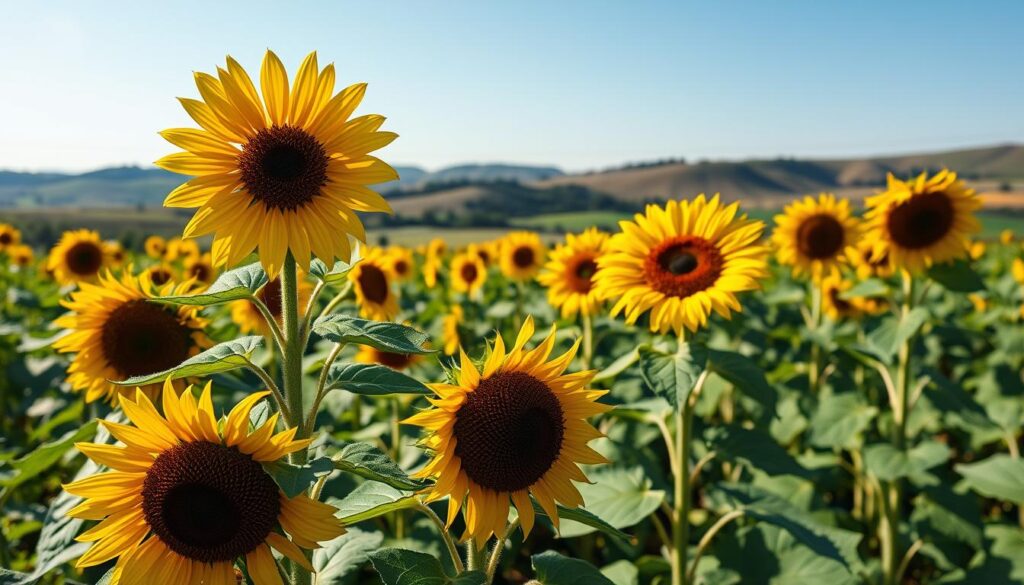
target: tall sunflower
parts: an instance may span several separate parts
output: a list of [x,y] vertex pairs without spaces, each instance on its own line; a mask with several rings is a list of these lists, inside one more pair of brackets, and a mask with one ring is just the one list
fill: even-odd
[[0,252],[5,251],[8,247],[19,244],[21,241],[21,231],[9,224],[4,223],[0,223]]
[[355,361],[366,364],[377,364],[386,366],[399,371],[405,370],[422,360],[422,356],[415,354],[408,354],[384,351],[370,346],[361,345],[358,352],[355,357]]
[[203,130],[183,128],[163,131],[161,136],[185,151],[162,158],[155,163],[164,169],[195,177],[170,193],[164,204],[170,207],[200,207],[184,231],[185,238],[214,233],[213,254],[215,265],[234,265],[258,247],[260,260],[270,277],[276,277],[289,250],[300,267],[308,271],[312,253],[330,265],[334,259],[350,260],[351,250],[348,235],[365,241],[364,228],[355,211],[391,212],[386,201],[366,186],[398,179],[395,169],[369,153],[386,146],[398,136],[394,133],[378,131],[385,119],[377,114],[349,119],[365,94],[366,84],[355,84],[334,95],[335,73],[333,63],[320,70],[315,52],[309,54],[301,64],[290,88],[285,67],[274,53],[268,50],[261,69],[259,93],[245,70],[230,56],[216,77],[203,73],[194,74],[202,101],[182,99],[182,105]]
[[451,266],[451,279],[453,290],[472,295],[481,289],[486,281],[487,275],[486,267],[481,259],[477,256],[466,253],[459,253],[452,257]]
[[485,266],[490,266],[498,256],[496,252],[494,242],[485,242],[483,243],[470,243],[466,250],[469,255],[479,257]]
[[444,351],[445,355],[454,355],[458,350],[460,346],[460,342],[459,327],[464,319],[464,312],[461,306],[457,305],[452,305],[448,313],[442,318],[442,337],[444,344]]
[[[239,300],[231,302],[231,317],[243,334],[256,333],[265,337],[271,337],[271,329],[256,305],[251,300]],[[283,310],[280,278],[270,280],[258,290],[255,296],[265,305],[275,320],[279,327],[283,327]],[[307,304],[312,294],[312,286],[301,271],[297,277],[298,306],[303,307]]]
[[394,246],[389,248],[387,253],[389,258],[391,271],[396,281],[405,281],[411,278],[415,265],[412,250],[402,246]]
[[7,247],[6,252],[9,258],[10,263],[20,268],[24,268],[32,264],[34,260],[34,252],[30,246],[22,244],[16,244]]
[[382,321],[388,321],[394,318],[398,312],[398,298],[391,281],[393,276],[390,270],[389,263],[386,253],[379,248],[369,248],[365,254],[349,273],[349,280],[353,283],[357,302],[361,316],[368,319]]
[[167,248],[165,258],[169,261],[174,261],[179,260],[184,263],[192,259],[200,257],[202,253],[197,242],[193,239],[172,238],[167,244]]
[[163,393],[163,416],[141,390],[133,400],[121,396],[120,403],[132,425],[100,421],[123,445],[79,443],[75,446],[89,458],[113,470],[66,484],[63,489],[86,500],[69,512],[70,517],[101,521],[78,537],[78,541],[94,543],[76,564],[80,568],[95,566],[117,558],[112,585],[235,584],[235,562],[242,558],[255,585],[279,585],[282,581],[271,548],[309,570],[313,569],[300,548],[313,549],[345,532],[332,507],[303,495],[288,499],[262,466],[308,447],[310,439],[294,440],[295,428],[274,434],[278,414],[250,433],[250,410],[270,392],[253,393],[235,406],[220,427],[213,410],[209,384],[196,401],[190,387],[180,397],[169,387]]
[[549,360],[555,341],[555,329],[533,350],[524,349],[534,332],[533,320],[528,316],[511,350],[507,352],[499,334],[481,370],[462,351],[458,383],[431,385],[437,397],[429,399],[433,407],[403,421],[430,431],[422,443],[433,454],[430,462],[415,476],[436,478],[426,500],[449,498],[447,521],[450,525],[464,506],[468,536],[474,537],[481,547],[492,534],[503,534],[511,502],[516,507],[525,534],[529,533],[535,519],[530,494],[557,526],[558,520],[556,501],[571,508],[583,505],[583,499],[573,483],[588,481],[577,465],[604,463],[606,459],[586,444],[602,435],[584,419],[611,408],[595,401],[606,392],[586,389],[595,372],[564,373],[577,351],[579,343],[559,357]]
[[508,233],[501,241],[500,248],[500,267],[503,274],[508,277],[517,280],[528,280],[534,277],[544,263],[545,259],[545,249],[538,235],[533,232],[520,231]]
[[111,266],[118,268],[124,265],[126,258],[126,253],[122,243],[114,239],[104,242],[107,257]]
[[167,243],[165,239],[158,235],[150,235],[144,242],[144,250],[149,257],[158,260],[164,258],[167,252]]
[[64,232],[61,238],[51,251],[48,258],[47,266],[53,273],[57,281],[63,284],[68,284],[78,282],[95,282],[101,273],[108,265],[107,250],[102,241],[98,232],[83,229]]
[[[70,299],[61,303],[72,312],[57,319],[55,324],[70,331],[54,343],[54,348],[61,352],[72,352],[76,354],[68,369],[68,381],[73,389],[85,392],[87,402],[104,399],[112,403],[121,393],[130,392],[127,388],[112,384],[109,380],[123,380],[134,376],[154,374],[174,367],[211,344],[203,331],[207,322],[198,316],[199,307],[185,306],[176,307],[147,301],[156,296],[185,293],[184,286],[167,285],[155,290],[147,279],[133,276],[129,267],[119,279],[108,273],[100,278],[98,284],[80,283],[80,290],[72,293]],[[155,393],[161,387],[154,383],[142,389]]]
[[709,200],[700,194],[694,201],[669,201],[666,206],[648,205],[644,214],[636,214],[634,221],[620,221],[621,231],[609,239],[607,252],[599,258],[596,285],[599,295],[604,299],[619,298],[612,310],[613,316],[625,311],[627,323],[635,323],[644,312],[650,311],[650,330],[663,333],[672,328],[678,336],[685,328],[693,332],[705,325],[712,311],[728,319],[733,311],[743,310],[735,295],[741,292],[760,288],[759,280],[767,276],[767,248],[759,243],[764,227],[764,222],[749,220],[744,213],[737,218],[738,204],[722,205],[717,194]]
[[815,281],[847,262],[847,250],[856,244],[859,237],[859,221],[852,215],[849,201],[844,198],[837,199],[834,195],[823,193],[817,199],[807,196],[786,206],[783,213],[774,218],[776,223],[771,239],[777,251],[777,258],[781,264],[792,266],[794,277],[808,272]]
[[935,263],[942,263],[965,257],[971,235],[980,231],[980,225],[973,212],[981,207],[981,199],[960,180],[954,172],[944,170],[929,178],[927,172],[905,182],[889,174],[886,192],[867,198],[868,239],[873,242],[873,253],[879,257],[886,254],[891,265],[912,272],[918,272]]
[[889,261],[887,251],[877,256],[871,241],[866,238],[862,238],[857,246],[848,251],[847,256],[855,270],[858,278],[862,280],[874,277],[884,279],[891,277],[894,271]]
[[184,264],[184,275],[186,279],[194,279],[198,284],[205,285],[211,284],[217,278],[217,270],[213,265],[210,253],[205,253],[198,256],[188,258]]
[[841,295],[853,287],[853,282],[844,278],[838,270],[833,270],[821,280],[822,309],[827,316],[836,321],[846,318],[858,318],[862,313],[862,308],[857,299],[844,299]]
[[594,286],[595,276],[598,270],[597,260],[606,248],[609,235],[594,228],[590,228],[581,234],[567,234],[565,244],[560,244],[551,254],[549,260],[538,277],[538,281],[548,288],[548,298],[551,305],[560,309],[563,318],[573,318],[578,312],[588,316],[596,313],[602,302]]
[[145,269],[141,276],[157,287],[161,287],[179,280],[179,276],[176,269],[170,264],[166,262],[160,262]]

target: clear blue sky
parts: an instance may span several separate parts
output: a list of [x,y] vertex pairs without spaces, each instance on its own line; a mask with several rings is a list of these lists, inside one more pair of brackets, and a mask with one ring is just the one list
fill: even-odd
[[267,46],[276,50],[292,73],[307,50],[318,49],[321,63],[336,62],[339,83],[370,82],[361,112],[388,115],[387,127],[402,136],[382,154],[388,161],[435,167],[460,162],[551,163],[573,171],[662,157],[733,158],[794,155],[819,157],[930,150],[1024,140],[1024,2],[947,1],[661,2],[545,1],[221,2],[216,0],[160,2],[74,1],[4,2],[0,33],[3,70],[0,85],[0,168],[81,170],[126,163],[147,164],[173,149],[155,134],[162,128],[191,124],[173,97],[196,97],[191,71],[213,71],[228,53],[253,72]]

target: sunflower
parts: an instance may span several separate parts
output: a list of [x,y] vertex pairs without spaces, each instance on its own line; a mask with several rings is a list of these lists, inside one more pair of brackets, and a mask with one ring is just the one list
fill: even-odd
[[396,281],[406,281],[412,276],[415,265],[412,250],[401,246],[394,246],[389,248],[387,254],[389,261],[390,270]]
[[64,490],[85,500],[69,512],[70,517],[101,521],[76,539],[94,543],[76,564],[78,568],[95,566],[117,558],[112,585],[235,584],[235,562],[242,558],[254,585],[279,585],[282,581],[271,548],[309,570],[313,569],[300,547],[313,549],[345,532],[332,506],[314,500],[303,494],[288,499],[263,466],[308,447],[310,439],[295,440],[295,428],[274,434],[278,414],[250,432],[250,410],[270,392],[253,393],[235,406],[220,425],[214,413],[209,384],[196,401],[190,387],[180,397],[169,387],[162,393],[163,416],[141,390],[133,401],[123,396],[119,402],[132,425],[100,421],[124,446],[78,442],[77,449],[111,470],[64,485]]
[[464,312],[461,306],[457,305],[452,305],[448,314],[443,317],[442,324],[444,347],[444,351],[445,355],[454,355],[458,350],[460,346],[459,326],[464,321]]
[[383,351],[369,346],[361,345],[358,352],[355,357],[355,361],[366,364],[376,364],[383,365],[395,370],[405,370],[421,360],[421,356],[414,354],[407,354]]
[[834,195],[822,193],[817,199],[810,196],[787,205],[783,213],[774,217],[776,225],[771,238],[777,250],[777,258],[781,264],[793,266],[794,277],[808,272],[814,280],[818,280],[833,269],[845,265],[847,250],[857,242],[859,235],[858,219],[851,214],[850,205],[848,199],[837,199]]
[[1011,272],[1014,278],[1019,284],[1024,285],[1024,259],[1019,258],[1015,258],[1012,263]]
[[433,454],[430,462],[415,475],[421,478],[433,477],[436,482],[427,494],[427,502],[449,497],[447,521],[449,526],[464,506],[467,536],[475,537],[480,548],[492,534],[503,534],[511,502],[517,508],[525,536],[529,534],[535,519],[531,494],[557,527],[558,521],[556,501],[573,509],[584,502],[573,482],[589,481],[577,465],[604,463],[608,461],[586,444],[602,435],[584,419],[611,409],[595,400],[607,392],[586,389],[595,372],[563,373],[577,353],[579,342],[561,356],[548,361],[555,342],[555,328],[533,351],[523,348],[534,334],[533,320],[528,316],[513,347],[507,352],[499,334],[481,371],[462,351],[457,384],[431,384],[436,397],[429,399],[434,408],[417,413],[403,422],[428,429],[423,445]]
[[982,205],[974,190],[967,187],[952,171],[944,170],[929,178],[926,172],[909,181],[902,181],[889,174],[886,192],[867,198],[868,239],[873,242],[875,256],[887,255],[892,266],[912,272],[917,272],[933,264],[951,261],[966,256],[970,235],[980,231],[980,225],[973,212]]
[[23,268],[31,265],[34,259],[34,253],[31,247],[23,244],[16,244],[8,247],[6,250],[8,256],[11,264]]
[[971,303],[975,311],[975,312],[982,313],[986,312],[989,308],[989,300],[984,296],[977,293],[972,293],[968,295],[968,299]]
[[1015,232],[1011,229],[1007,228],[1000,232],[999,240],[1001,244],[1005,245],[1009,245],[1013,243],[1015,239]]
[[105,241],[104,244],[105,252],[111,266],[117,267],[121,267],[124,263],[126,259],[126,253],[122,244],[118,241],[115,240]]
[[179,277],[174,267],[164,261],[160,263],[153,265],[145,269],[141,275],[141,277],[147,280],[155,286],[160,287],[178,281]]
[[609,238],[606,253],[599,258],[596,286],[601,299],[619,298],[612,310],[613,316],[625,311],[627,323],[635,323],[643,313],[650,310],[650,330],[663,333],[672,328],[679,336],[684,327],[692,332],[705,325],[712,310],[729,320],[732,311],[742,311],[736,293],[760,288],[758,280],[767,276],[766,247],[758,243],[764,228],[763,222],[750,220],[744,215],[737,216],[739,204],[722,205],[717,194],[708,201],[703,194],[692,201],[669,201],[666,206],[648,205],[644,214],[636,214],[634,221],[620,221],[622,231]]
[[64,232],[61,238],[51,251],[47,263],[48,268],[53,271],[56,280],[63,284],[78,282],[94,282],[108,264],[107,251],[98,233],[93,231],[83,229]]
[[348,261],[351,254],[349,235],[365,241],[364,228],[355,211],[391,212],[386,201],[366,186],[399,179],[397,173],[388,164],[368,154],[391,143],[398,135],[378,131],[385,119],[376,114],[349,119],[365,94],[366,84],[355,84],[334,95],[335,73],[333,63],[320,70],[315,51],[301,63],[290,90],[284,64],[269,50],[262,63],[259,93],[245,70],[229,56],[225,68],[218,68],[218,77],[199,72],[194,75],[202,100],[181,99],[183,106],[202,129],[173,129],[164,131],[161,136],[185,151],[162,158],[155,163],[166,170],[196,177],[171,192],[164,203],[170,207],[200,207],[183,232],[186,238],[214,233],[213,254],[215,265],[234,265],[258,247],[260,260],[270,277],[276,277],[288,251],[307,272],[312,253],[330,265],[335,258]]
[[511,232],[502,239],[500,247],[500,267],[503,274],[510,278],[521,281],[531,279],[539,270],[545,261],[545,249],[538,235],[533,232],[518,231],[520,232]]
[[436,257],[438,258],[444,256],[447,252],[447,245],[444,239],[438,238],[434,238],[428,242],[424,255]]
[[210,253],[205,253],[198,256],[188,258],[184,264],[184,275],[186,279],[195,279],[195,282],[203,285],[207,285],[213,282],[217,276],[217,270],[213,265]]
[[198,243],[193,239],[172,238],[167,245],[166,259],[170,261],[180,260],[184,262],[201,256],[201,252]]
[[427,254],[422,267],[422,272],[425,286],[430,290],[437,286],[442,265],[442,257]]
[[842,294],[853,287],[853,282],[844,278],[838,270],[834,270],[821,281],[822,307],[823,312],[836,322],[845,318],[858,318],[862,313],[862,309],[858,299],[843,299]]
[[384,251],[379,248],[370,248],[349,273],[349,279],[354,285],[355,293],[361,316],[368,319],[382,321],[388,321],[394,318],[398,312],[397,295],[391,283],[393,275],[390,271],[388,259]]
[[855,248],[847,251],[847,257],[854,268],[859,279],[864,280],[872,277],[886,279],[895,273],[889,261],[887,252],[876,256],[873,244],[867,239],[862,238]]
[[579,312],[588,316],[596,313],[601,303],[594,285],[594,279],[598,269],[597,260],[605,250],[609,236],[595,228],[590,228],[579,235],[567,234],[565,244],[557,247],[551,254],[549,260],[538,277],[538,281],[548,288],[548,298],[551,305],[561,309],[562,318],[572,318]]
[[[239,300],[231,302],[231,317],[243,334],[256,333],[268,338],[272,335],[271,330],[257,306],[251,300]],[[283,327],[283,320],[281,286],[281,281],[277,278],[269,281],[257,291],[256,296],[267,308],[276,321],[279,327]],[[298,307],[305,307],[311,297],[313,288],[301,271],[298,275],[297,291],[298,295]]]
[[485,266],[490,266],[491,264],[497,256],[493,242],[487,242],[483,243],[471,243],[467,248],[467,253],[472,256],[476,256],[482,261]]
[[4,223],[0,223],[0,252],[6,250],[9,246],[18,245],[21,241],[21,232],[16,228],[9,224]]
[[147,237],[144,243],[144,250],[149,257],[155,259],[163,259],[167,251],[167,242],[163,237],[156,235],[152,235]]
[[[77,353],[68,369],[68,381],[74,390],[85,391],[87,403],[103,398],[112,402],[128,388],[115,385],[108,381],[152,374],[172,368],[211,344],[203,331],[206,321],[198,317],[199,307],[191,306],[176,307],[146,301],[157,296],[186,292],[183,285],[176,288],[169,284],[156,291],[147,278],[132,276],[129,268],[119,279],[108,273],[100,278],[98,284],[81,283],[79,290],[71,294],[71,299],[61,303],[72,312],[57,319],[55,324],[71,331],[54,343],[54,348],[61,352]],[[154,383],[142,389],[155,393],[161,387]]]
[[458,253],[451,260],[451,276],[452,286],[455,291],[462,292],[472,296],[483,287],[487,277],[486,267],[482,260],[477,256],[466,253]]

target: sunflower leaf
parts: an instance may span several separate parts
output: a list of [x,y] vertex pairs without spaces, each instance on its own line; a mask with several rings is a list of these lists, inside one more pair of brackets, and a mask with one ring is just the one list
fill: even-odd
[[890,292],[889,286],[882,280],[875,278],[870,278],[857,283],[849,289],[840,293],[839,297],[844,300],[852,300],[863,297],[887,297]]
[[708,359],[708,369],[733,385],[736,389],[763,406],[768,413],[774,414],[777,394],[773,387],[768,383],[764,372],[758,364],[746,356],[735,352],[707,349]]
[[979,275],[967,261],[959,260],[954,262],[932,265],[927,272],[927,276],[932,280],[940,284],[949,291],[967,293],[984,290],[985,284]]
[[349,273],[358,261],[358,259],[354,259],[350,262],[338,261],[330,268],[321,260],[316,258],[311,261],[310,265],[309,274],[326,284],[333,285],[343,282],[347,277]]
[[564,556],[554,551],[548,551],[531,557],[537,580],[546,585],[615,585],[598,568],[583,560]]
[[984,460],[968,464],[958,464],[955,468],[965,479],[968,486],[976,492],[984,496],[1012,502],[1020,505],[1024,504],[1024,460],[1004,454],[996,454]]
[[708,362],[709,352],[703,345],[685,343],[674,353],[667,353],[648,346],[640,346],[639,351],[639,361],[642,378],[649,388],[656,394],[664,398],[676,409],[681,409],[685,403]]
[[386,484],[397,489],[414,490],[424,487],[422,483],[412,479],[400,468],[398,464],[380,449],[369,443],[350,443],[344,445],[339,453],[333,457],[334,468],[338,470],[351,473],[370,480]]
[[251,356],[263,342],[263,336],[247,336],[218,344],[186,360],[177,366],[164,371],[146,375],[137,376],[121,381],[110,381],[117,385],[126,386],[143,385],[170,379],[204,376],[240,368],[249,365]]
[[252,298],[260,288],[268,282],[267,275],[259,262],[224,272],[205,290],[196,294],[159,297],[155,301],[184,305],[210,306],[236,300]]
[[93,420],[76,429],[69,431],[59,439],[43,444],[21,457],[10,462],[8,467],[13,468],[13,474],[0,479],[0,486],[4,487],[3,494],[9,492],[18,486],[42,473],[58,462],[73,447],[74,443],[92,438],[96,431],[97,422]]
[[366,345],[384,351],[409,354],[426,354],[435,351],[425,347],[429,340],[429,336],[413,328],[395,323],[379,322],[338,314],[333,314],[318,318],[313,325],[313,331],[319,335],[337,343],[352,343]]
[[328,373],[327,384],[327,389],[343,389],[355,394],[369,395],[414,394],[425,395],[431,394],[430,390],[420,382],[404,374],[386,366],[375,364],[351,363],[334,363]]
[[345,577],[359,569],[369,558],[370,553],[380,548],[384,537],[381,532],[368,532],[353,527],[348,529],[346,533],[324,544],[322,548],[314,550],[312,562],[316,572],[317,585],[337,585],[345,582]]
[[337,515],[342,521],[347,526],[378,517],[398,510],[412,508],[419,505],[419,499],[410,491],[402,491],[383,483],[371,481],[362,483],[349,493],[345,498],[331,502],[338,510]]
[[321,477],[334,472],[334,463],[329,457],[320,457],[301,465],[297,465],[282,461],[277,461],[263,464],[264,469],[271,475],[282,491],[289,498],[293,498],[303,493]]
[[[569,508],[561,505],[557,505],[557,514],[559,518],[569,520],[592,527],[606,534],[627,542],[631,541],[632,537],[626,533],[614,527],[607,522],[590,512],[581,508]],[[548,517],[547,512],[531,497],[536,516]]]
[[466,571],[452,578],[445,573],[440,561],[434,555],[398,548],[385,548],[370,553],[369,558],[384,585],[484,585],[487,581],[485,573],[478,571]]

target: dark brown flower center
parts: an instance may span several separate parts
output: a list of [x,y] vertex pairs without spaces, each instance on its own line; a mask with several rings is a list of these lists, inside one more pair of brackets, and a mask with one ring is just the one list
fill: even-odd
[[259,202],[269,209],[294,210],[305,205],[320,194],[321,190],[327,183],[327,171],[329,159],[326,151],[317,139],[305,130],[288,125],[275,126],[261,130],[246,143],[239,158],[239,169],[247,191]]
[[106,362],[125,378],[140,375],[147,375],[163,371],[179,364],[187,358],[192,345],[191,330],[180,322],[172,311],[157,304],[138,299],[124,303],[110,313],[101,329],[101,345]]
[[514,492],[531,486],[547,472],[558,458],[564,438],[565,426],[561,404],[548,386],[531,375],[521,372],[498,373],[481,380],[478,387],[467,395],[466,401],[459,409],[454,427],[456,443],[455,453],[460,459],[463,470],[478,485],[501,492]]
[[0,244],[4,245],[12,243],[13,239],[13,234],[3,230],[0,234]]
[[570,288],[576,292],[582,294],[589,293],[593,286],[593,278],[597,271],[598,265],[593,257],[584,257],[578,259],[575,267],[571,269],[567,282]]
[[374,359],[377,363],[391,368],[397,370],[403,370],[411,365],[413,360],[413,356],[409,354],[398,353],[374,350]]
[[845,239],[844,226],[833,216],[829,214],[818,214],[809,217],[800,224],[797,233],[797,247],[802,255],[813,260],[819,260],[833,257],[842,250]]
[[382,304],[387,300],[389,292],[387,277],[379,267],[367,263],[362,266],[357,280],[365,298],[369,301],[378,304]]
[[463,281],[469,286],[474,284],[479,274],[477,266],[471,262],[467,262],[461,265],[460,274]]
[[533,267],[536,257],[534,250],[527,246],[520,246],[513,251],[512,258],[514,265],[522,269]]
[[206,282],[209,280],[212,273],[211,267],[203,263],[192,264],[189,270],[189,278],[195,278],[201,282]]
[[651,250],[644,262],[644,273],[646,282],[654,289],[668,296],[685,298],[714,285],[721,273],[723,265],[723,260],[716,246],[705,239],[694,236],[678,236],[665,241]]
[[196,441],[177,445],[159,455],[147,472],[142,491],[142,506],[145,519],[152,530],[171,550],[191,560],[208,563],[231,561],[259,547],[276,525],[280,509],[279,488],[259,463],[236,449],[205,441]]
[[171,281],[173,275],[168,269],[161,267],[152,268],[149,273],[150,279],[153,284],[157,286],[161,286]]
[[398,275],[403,276],[409,273],[409,266],[408,262],[403,259],[401,259],[394,262],[393,266],[394,270]]
[[840,314],[844,314],[848,312],[853,308],[853,304],[840,296],[843,292],[837,287],[831,287],[827,292],[832,303]]
[[904,248],[913,249],[925,248],[939,241],[948,234],[953,225],[955,210],[949,197],[943,192],[934,192],[913,196],[908,200],[895,206],[889,213],[887,227],[893,241]]
[[275,279],[267,282],[260,290],[257,297],[262,301],[269,311],[271,315],[276,318],[280,318],[282,314],[282,305],[281,284],[279,279]]
[[96,274],[102,266],[103,260],[103,251],[95,242],[83,241],[75,244],[67,250],[65,257],[65,261],[70,271],[80,276],[90,276]]

